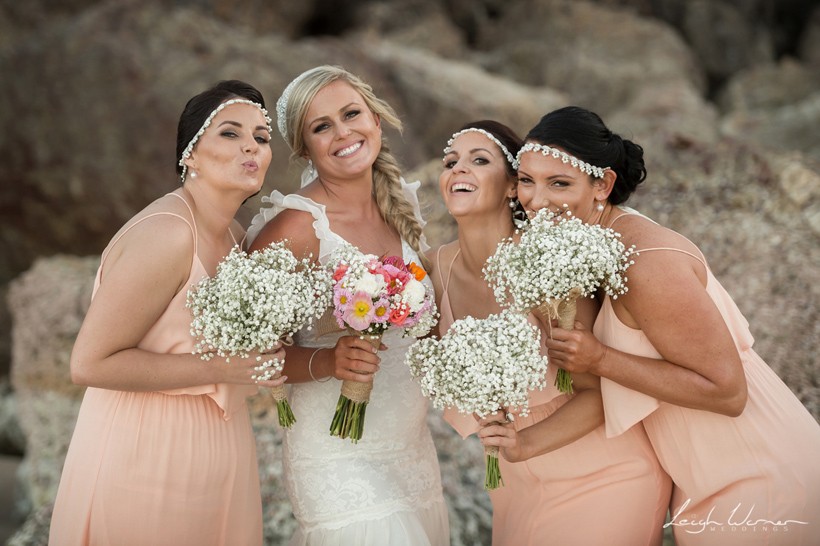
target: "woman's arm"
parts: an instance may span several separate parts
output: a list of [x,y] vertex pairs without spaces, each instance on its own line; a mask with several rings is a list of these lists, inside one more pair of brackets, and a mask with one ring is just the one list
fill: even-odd
[[[481,429],[478,435],[483,444],[499,446],[503,457],[510,462],[520,462],[559,449],[579,439],[603,424],[604,417],[599,378],[590,374],[573,373],[572,378],[575,395],[547,418],[526,428],[516,431],[512,423],[504,423],[504,418],[496,414],[480,420]],[[599,307],[595,299],[586,298],[578,301],[577,324],[582,327],[591,325]],[[542,338],[548,340],[551,324],[541,324]],[[550,366],[556,365],[550,361]]]
[[623,319],[640,328],[663,359],[647,358],[622,352],[603,345],[587,330],[564,331],[556,329],[548,346],[550,358],[570,371],[593,373],[672,404],[734,416],[742,413],[747,397],[747,386],[738,351],[719,311],[705,290],[703,266],[691,257],[676,251],[654,251],[641,254],[629,271],[629,292],[616,301],[626,315]]
[[[349,380],[368,383],[373,381],[373,376],[379,369],[380,358],[368,341],[354,336],[341,336],[334,347],[322,349],[294,346],[288,348],[283,374],[288,377],[290,383],[310,382],[332,376],[340,380]],[[319,242],[314,233],[312,215],[306,212],[290,209],[280,213],[265,225],[250,247],[248,251],[260,250],[274,242],[284,241],[298,259],[310,257],[318,262],[319,250]]]
[[[232,358],[229,364],[220,356],[206,362],[191,354],[159,354],[136,347],[163,313],[178,291],[184,290],[193,256],[193,242],[190,229],[178,219],[171,216],[157,216],[141,223],[130,230],[109,253],[103,266],[101,283],[90,306],[75,343],[70,360],[72,381],[81,385],[127,391],[143,391],[166,390],[215,383],[254,384],[252,377],[257,362],[253,356],[247,359]],[[258,385],[269,387],[284,382],[278,379],[270,381],[260,381]],[[285,353],[278,351],[268,356],[282,358]]]
[[573,385],[576,392],[572,398],[547,418],[526,428],[516,431],[512,422],[505,422],[504,416],[498,413],[486,417],[480,421],[481,428],[478,433],[478,437],[485,446],[500,446],[502,457],[511,462],[520,462],[561,448],[579,439],[603,424],[604,416],[598,378],[589,374],[573,374]]

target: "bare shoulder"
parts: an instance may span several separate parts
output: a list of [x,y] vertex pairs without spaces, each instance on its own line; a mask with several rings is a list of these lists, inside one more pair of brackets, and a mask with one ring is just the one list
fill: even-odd
[[319,248],[319,242],[313,226],[314,218],[309,212],[292,209],[286,209],[279,213],[264,226],[252,244],[249,250],[258,250],[274,242],[287,241],[287,245],[297,257],[305,257],[309,255],[318,256]]
[[104,262],[104,278],[111,279],[136,275],[145,278],[160,278],[174,286],[180,286],[187,280],[195,250],[195,240],[189,212],[181,201],[182,211],[175,208],[174,198],[169,202],[155,201],[129,221],[116,235]]
[[653,248],[667,248],[685,250],[700,256],[700,251],[695,244],[679,233],[638,214],[623,214],[611,228],[620,234],[622,242],[628,247],[633,246],[638,250]]

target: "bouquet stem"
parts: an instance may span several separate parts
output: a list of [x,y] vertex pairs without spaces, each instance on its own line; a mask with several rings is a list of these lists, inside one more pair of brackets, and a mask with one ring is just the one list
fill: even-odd
[[503,484],[499,464],[499,448],[496,446],[485,446],[485,479],[484,488],[489,491],[496,489]]
[[271,388],[270,392],[273,398],[276,402],[279,424],[284,428],[289,428],[297,421],[288,402],[286,392],[283,384],[275,387]]
[[[366,411],[373,385],[372,383],[366,383],[346,380],[342,383],[341,392],[330,427],[330,435],[345,439],[350,438],[354,444],[362,438]],[[378,349],[381,343],[381,335],[367,335],[354,330],[348,329],[349,334],[364,337],[374,348]]]
[[[543,317],[556,318],[560,328],[568,330],[574,329],[575,318],[577,311],[577,300],[581,293],[580,288],[572,288],[566,298],[560,300],[556,303],[554,300],[540,305],[534,310]],[[572,379],[570,373],[560,367],[556,373],[555,386],[560,393],[573,394]]]

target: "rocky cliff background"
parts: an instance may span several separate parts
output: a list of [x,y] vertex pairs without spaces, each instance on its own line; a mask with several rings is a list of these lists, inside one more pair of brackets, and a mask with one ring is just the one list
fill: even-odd
[[[406,0],[365,1],[339,0],[120,0],[0,1],[0,15],[0,285],[0,452],[23,455],[17,491],[20,530],[9,544],[41,544],[82,390],[69,384],[67,359],[86,306],[98,254],[122,223],[156,197],[176,187],[174,148],[177,117],[188,98],[219,79],[240,78],[261,88],[271,108],[283,88],[298,73],[316,64],[340,64],[363,77],[399,111],[405,125],[403,134],[390,133],[391,143],[412,179],[422,179],[430,242],[451,240],[454,228],[439,202],[436,186],[441,150],[450,134],[466,121],[493,117],[524,133],[548,110],[575,103],[599,112],[613,129],[645,146],[650,177],[630,204],[695,241],[749,320],[758,350],[816,417],[820,417],[820,310],[820,6],[813,0]],[[431,416],[451,507],[454,544],[489,544],[490,505],[480,487],[482,464],[477,444],[458,440],[433,412]],[[280,544],[294,525],[279,480],[279,434],[264,396],[253,401],[264,487],[267,543]],[[263,192],[295,189],[297,176],[282,140],[273,138],[274,157]],[[259,206],[258,196],[239,213],[246,222]]]

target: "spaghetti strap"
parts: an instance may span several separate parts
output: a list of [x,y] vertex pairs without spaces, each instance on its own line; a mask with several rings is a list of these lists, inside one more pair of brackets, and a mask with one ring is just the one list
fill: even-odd
[[198,256],[197,251],[197,234],[196,225],[193,219],[193,214],[191,209],[187,202],[183,197],[173,193],[166,194],[175,196],[183,201],[191,214],[191,221],[178,214],[172,212],[166,211],[157,212],[149,214],[135,221],[125,229],[111,241],[101,255],[100,270],[101,274],[107,256],[120,240],[124,236],[133,228],[147,219],[157,216],[172,216],[180,219],[188,226],[192,233],[194,248],[194,256]]
[[[448,293],[449,286],[449,282],[451,277],[453,265],[460,253],[460,246],[454,255],[450,263],[448,270],[448,274],[446,280],[446,282],[442,282],[443,289],[445,293]],[[448,297],[449,299],[449,294]]]
[[[663,250],[676,251],[690,256],[698,261],[708,270],[709,268],[703,256],[699,256],[686,250],[672,247],[653,247],[634,251],[636,255],[645,252]],[[629,216],[638,216],[656,224],[658,224],[653,220],[638,212],[628,208],[622,208],[624,213],[611,220],[608,227],[610,228],[621,218]],[[677,234],[689,242],[697,248],[689,239],[680,234]]]
[[696,255],[695,254],[685,250],[671,247],[657,247],[653,248],[648,248],[635,251],[635,254],[639,254],[652,251],[661,251],[665,250],[679,252],[687,255],[697,260],[708,270],[708,266],[703,258]]
[[[185,198],[178,194],[172,192],[166,195],[173,196],[181,200],[185,205],[189,212],[191,216],[191,222],[188,227],[192,227],[194,238],[194,251],[195,255],[198,255],[198,247],[197,243],[198,237],[197,229],[194,215],[192,210],[189,204]],[[231,236],[235,243],[235,239],[231,232]]]

